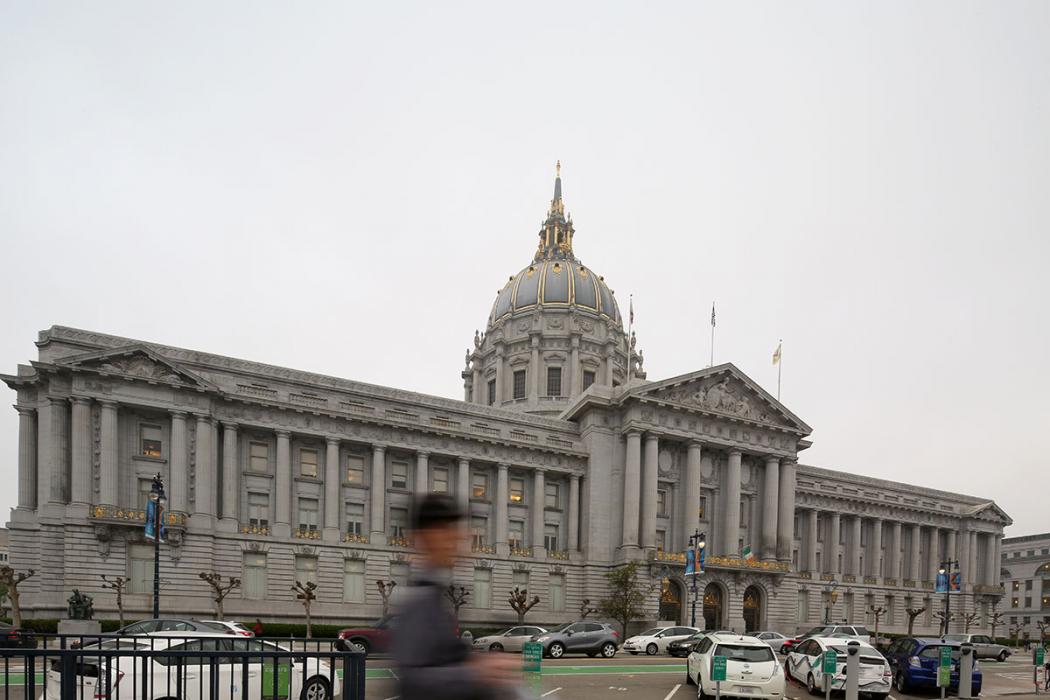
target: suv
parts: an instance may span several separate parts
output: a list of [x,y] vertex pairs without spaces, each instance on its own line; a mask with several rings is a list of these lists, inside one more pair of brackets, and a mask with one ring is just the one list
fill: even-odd
[[[935,689],[940,660],[940,647],[951,647],[951,663],[949,694],[957,694],[960,677],[960,643],[956,641],[944,641],[934,638],[899,638],[891,644],[885,654],[893,672],[894,684],[898,692],[903,694],[915,689]],[[980,694],[982,683],[982,675],[979,664],[976,660],[973,665],[971,696],[976,697]]]
[[1005,645],[999,644],[988,635],[970,634],[948,634],[942,638],[946,641],[952,641],[960,643],[970,643],[974,649],[975,659],[995,659],[1000,662],[1005,662],[1012,652]]
[[571,622],[559,626],[543,634],[534,636],[531,641],[541,642],[544,656],[556,659],[567,653],[584,653],[591,657],[599,654],[604,658],[612,658],[616,653],[619,642],[619,634],[609,623],[581,622]]

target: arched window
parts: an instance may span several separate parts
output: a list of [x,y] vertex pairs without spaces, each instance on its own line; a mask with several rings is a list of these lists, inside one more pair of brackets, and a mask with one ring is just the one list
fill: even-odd
[[1046,562],[1037,569],[1035,573],[1037,577],[1050,578],[1050,562]]

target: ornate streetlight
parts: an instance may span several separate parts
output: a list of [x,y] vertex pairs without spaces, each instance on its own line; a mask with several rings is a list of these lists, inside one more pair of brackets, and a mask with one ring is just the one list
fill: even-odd
[[690,548],[695,551],[694,564],[694,571],[692,576],[691,595],[692,593],[691,614],[691,626],[696,628],[696,612],[697,600],[699,591],[697,582],[697,578],[703,573],[703,564],[704,558],[703,553],[706,546],[706,533],[702,533],[697,529],[694,534],[690,536],[689,540]]
[[952,585],[952,573],[953,569],[958,569],[959,561],[949,559],[940,563],[939,572],[939,583],[943,582],[944,591],[945,597],[944,602],[945,606],[944,611],[943,629],[942,634],[946,636],[949,632],[950,614],[950,596]]
[[153,477],[149,498],[152,505],[152,531],[154,547],[153,615],[153,619],[159,619],[160,573],[160,550],[162,521],[162,513],[166,500],[163,481],[160,472]]

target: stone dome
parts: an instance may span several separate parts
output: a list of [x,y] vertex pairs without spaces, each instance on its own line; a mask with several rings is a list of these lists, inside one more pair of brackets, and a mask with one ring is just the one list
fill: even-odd
[[622,322],[614,295],[602,278],[571,256],[562,259],[538,260],[511,277],[502,290],[498,294],[489,316],[489,328],[498,321],[518,311],[545,308],[573,309],[608,319],[622,328]]

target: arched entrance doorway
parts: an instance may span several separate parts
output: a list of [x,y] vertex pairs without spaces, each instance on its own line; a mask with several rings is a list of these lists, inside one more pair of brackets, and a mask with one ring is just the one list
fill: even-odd
[[724,597],[722,587],[717,584],[712,582],[705,587],[703,594],[703,610],[704,628],[708,630],[717,630],[725,628],[724,622]]
[[681,586],[675,581],[669,578],[663,578],[659,606],[659,620],[664,621],[672,621],[678,624],[681,619],[683,598]]
[[745,632],[752,632],[760,630],[762,625],[762,591],[758,586],[752,585],[745,588],[743,603],[743,613],[745,624]]

